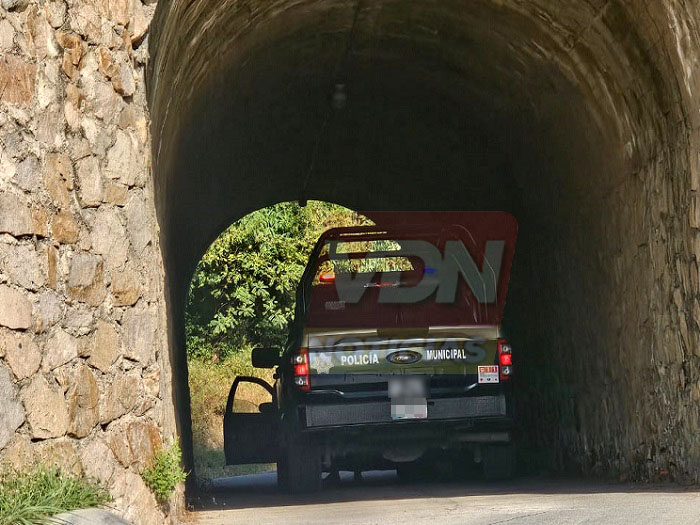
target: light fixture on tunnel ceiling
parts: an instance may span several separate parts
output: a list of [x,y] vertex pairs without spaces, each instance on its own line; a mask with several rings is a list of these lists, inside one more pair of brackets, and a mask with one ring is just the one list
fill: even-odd
[[355,31],[360,13],[363,7],[363,0],[357,0],[353,12],[353,17],[347,37],[344,49],[342,53],[339,57],[335,67],[333,89],[330,102],[331,108],[327,109],[315,140],[308,168],[305,175],[299,194],[298,202],[300,206],[305,207],[308,201],[307,194],[307,189],[311,176],[315,169],[321,141],[325,137],[329,123],[333,118],[334,110],[338,111],[344,109],[347,103],[347,84],[343,79],[348,79],[348,60],[351,54],[353,45]]
[[334,109],[339,110],[345,108],[347,101],[347,87],[345,83],[336,83],[334,86],[334,90],[332,96],[331,102]]

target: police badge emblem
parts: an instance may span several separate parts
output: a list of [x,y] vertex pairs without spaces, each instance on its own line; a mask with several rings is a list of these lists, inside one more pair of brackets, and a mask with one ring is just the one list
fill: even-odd
[[320,352],[321,353],[313,353],[310,355],[311,359],[311,368],[316,370],[316,373],[323,374],[328,374],[332,366],[332,354]]

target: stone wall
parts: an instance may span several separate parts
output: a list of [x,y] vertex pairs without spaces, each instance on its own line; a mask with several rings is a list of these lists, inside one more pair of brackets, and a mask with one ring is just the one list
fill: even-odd
[[[520,355],[520,374],[531,387],[524,414],[526,437],[546,449],[554,466],[626,478],[700,481],[698,433],[700,386],[699,181],[700,6],[694,0],[374,0],[175,0],[157,5],[149,0],[0,0],[0,447],[0,458],[21,467],[40,458],[98,478],[111,488],[117,510],[137,523],[161,523],[166,517],[137,475],[157,447],[179,434],[189,466],[189,406],[182,312],[190,275],[203,250],[230,222],[259,207],[304,196],[338,202],[357,209],[504,209],[519,218],[520,234],[507,309]],[[326,120],[328,89],[336,81],[348,82],[348,107]],[[533,289],[545,300],[532,302]]]
[[147,27],[156,7],[153,2],[137,0],[3,0],[0,14],[0,372],[0,458],[20,468],[37,460],[57,464],[70,471],[95,477],[109,487],[116,508],[133,523],[162,524],[166,517],[138,474],[157,448],[174,438],[169,362],[164,329],[163,273],[154,214],[147,107],[145,100],[144,66],[147,56]]

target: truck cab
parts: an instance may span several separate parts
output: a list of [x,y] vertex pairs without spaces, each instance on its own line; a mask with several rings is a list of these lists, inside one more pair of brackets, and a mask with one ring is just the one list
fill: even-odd
[[438,452],[481,463],[486,478],[509,478],[514,472],[513,348],[500,330],[517,228],[514,217],[501,212],[439,212],[418,214],[375,214],[377,226],[338,228],[325,232],[317,242],[297,290],[295,318],[290,324],[288,340],[283,349],[255,349],[252,356],[254,367],[275,368],[275,385],[261,385],[270,392],[271,402],[261,407],[260,414],[233,414],[236,381],[232,389],[223,425],[227,463],[277,462],[279,484],[295,493],[320,489],[322,472],[340,470],[397,469],[400,475],[410,475],[423,460]]

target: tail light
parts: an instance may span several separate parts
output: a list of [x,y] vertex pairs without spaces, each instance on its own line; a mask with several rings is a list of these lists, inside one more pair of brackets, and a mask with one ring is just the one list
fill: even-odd
[[307,348],[301,348],[298,353],[294,354],[291,359],[294,372],[294,383],[297,388],[302,391],[310,391],[309,363],[308,350]]
[[335,281],[335,273],[331,272],[329,273],[322,273],[319,277],[319,279],[320,283],[324,283],[325,284],[330,283],[334,283]]
[[498,358],[500,373],[500,381],[507,381],[511,378],[513,373],[512,352],[512,348],[509,342],[505,339],[499,337],[498,342]]

